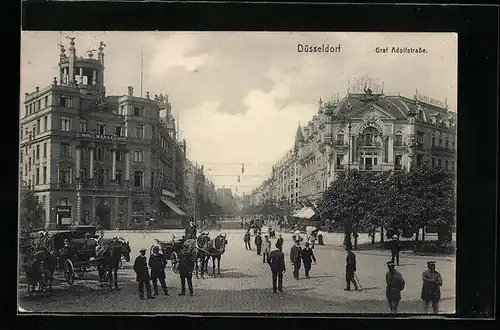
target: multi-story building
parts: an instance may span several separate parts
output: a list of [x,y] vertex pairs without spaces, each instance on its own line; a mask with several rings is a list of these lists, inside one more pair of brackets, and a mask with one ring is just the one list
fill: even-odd
[[[449,111],[447,103],[428,98],[417,93],[411,98],[398,95],[385,95],[381,84],[367,77],[363,77],[349,86],[347,95],[343,98],[324,103],[320,99],[318,112],[308,124],[304,126],[296,136],[296,142],[299,146],[298,161],[301,165],[300,194],[312,201],[319,199],[328,186],[340,172],[349,170],[370,171],[403,170],[409,171],[428,159],[434,166],[441,166],[447,171],[455,172],[456,150],[456,113]],[[266,181],[257,191],[270,184]]]
[[190,160],[186,159],[185,166],[185,192],[184,194],[185,198],[185,205],[187,213],[191,217],[195,220],[199,220],[199,212],[197,198],[195,191],[196,181],[196,172],[197,170]]
[[[183,174],[185,145],[176,141],[174,121],[168,109],[168,101],[157,97],[150,99],[148,92],[145,98],[134,95],[133,88],[129,86],[126,95],[106,96],[104,81],[104,43],[99,44],[97,60],[90,51],[87,57],[78,57],[76,53],[74,38],[71,39],[68,55],[62,45],[59,60],[59,80],[55,77],[52,84],[25,96],[24,108],[21,112],[20,171],[21,179],[31,187],[44,205],[46,228],[63,227],[73,223],[99,223],[104,229],[130,226],[135,221],[154,219],[167,223],[171,211],[182,217],[182,207],[184,179]],[[166,199],[169,212],[162,211]],[[160,111],[166,111],[166,115],[161,118]]]
[[[295,204],[299,202],[300,194],[300,184],[301,168],[298,162],[297,152],[299,151],[299,144],[296,143],[296,147],[288,152],[274,165],[273,170],[272,179],[274,183],[273,185],[274,191],[274,200],[279,201],[286,202],[290,204]],[[296,137],[300,139],[300,136]]]

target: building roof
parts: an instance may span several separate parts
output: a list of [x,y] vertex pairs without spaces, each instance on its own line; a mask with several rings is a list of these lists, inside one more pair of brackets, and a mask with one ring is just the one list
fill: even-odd
[[294,146],[294,150],[298,150],[300,147],[300,143],[304,141],[304,138],[301,126],[299,123],[296,133]]

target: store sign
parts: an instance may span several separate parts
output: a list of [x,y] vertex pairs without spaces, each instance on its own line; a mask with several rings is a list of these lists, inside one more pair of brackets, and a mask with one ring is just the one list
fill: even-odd
[[442,108],[446,108],[447,106],[446,102],[441,101],[436,99],[431,98],[424,95],[417,94],[416,96],[416,100]]
[[56,214],[60,224],[70,224],[72,223],[71,212],[71,206],[56,206]]
[[175,197],[175,193],[173,193],[167,190],[163,189],[162,190],[162,195],[171,197]]
[[135,192],[134,191],[133,196],[146,197],[150,197],[150,193],[139,192]]

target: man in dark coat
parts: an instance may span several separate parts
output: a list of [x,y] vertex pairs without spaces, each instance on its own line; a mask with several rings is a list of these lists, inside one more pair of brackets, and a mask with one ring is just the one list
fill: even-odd
[[387,264],[389,270],[386,274],[386,281],[387,285],[386,290],[386,296],[390,309],[392,313],[397,313],[399,303],[401,299],[401,293],[405,286],[405,282],[402,276],[402,274],[395,269],[394,261],[388,261]]
[[251,250],[250,236],[250,232],[248,231],[247,230],[244,236],[244,238],[245,246],[246,250]]
[[440,288],[442,285],[442,278],[439,272],[435,271],[435,261],[428,261],[428,269],[422,273],[422,277],[423,283],[422,289],[421,298],[424,302],[424,312],[427,313],[428,311],[429,304],[432,303],[433,313],[438,315],[439,309],[439,303],[441,296]]
[[301,264],[301,255],[302,249],[300,245],[300,241],[296,240],[294,246],[292,246],[290,253],[290,260],[293,265],[294,268],[293,273],[295,279],[299,279],[299,272]]
[[197,229],[195,224],[194,223],[192,218],[191,218],[189,223],[185,230],[185,235],[186,239],[195,239],[197,235]]
[[399,255],[400,249],[398,236],[395,235],[391,238],[393,239],[391,243],[391,260],[392,262],[396,261],[396,265],[399,266]]
[[158,281],[160,282],[162,290],[163,290],[164,294],[168,296],[168,290],[166,284],[165,278],[166,278],[165,272],[165,268],[167,263],[165,256],[161,253],[159,253],[159,247],[155,246],[151,255],[149,259],[149,266],[151,269],[151,275],[153,286],[154,295],[158,295]]
[[351,283],[353,284],[356,291],[358,290],[358,286],[356,280],[355,282],[356,261],[356,256],[352,251],[351,249],[347,249],[346,266],[346,286],[345,291],[350,291],[351,289]]
[[186,292],[186,280],[188,285],[190,296],[193,296],[192,271],[193,273],[194,263],[190,254],[186,252],[180,253],[178,269],[181,281],[181,293],[179,293],[179,296],[184,296]]
[[255,243],[257,251],[257,255],[261,255],[262,241],[261,233],[259,232],[258,232],[255,238]]
[[144,299],[144,285],[146,286],[147,298],[150,299],[156,298],[151,294],[151,290],[150,277],[148,269],[146,257],[145,255],[146,249],[140,249],[140,255],[136,259],[134,265],[134,270],[136,274],[136,279],[139,284],[139,293],[140,299]]
[[302,251],[301,255],[303,263],[304,263],[305,275],[306,278],[309,278],[309,274],[313,260],[316,265],[316,259],[312,249],[310,248],[309,243],[310,242],[305,242],[305,247]]
[[276,250],[272,251],[269,255],[268,262],[271,268],[272,273],[273,293],[277,293],[277,291],[282,292],[283,276],[286,271],[284,255],[279,248],[276,242]]
[[282,252],[282,249],[284,241],[281,234],[279,234],[279,236],[276,242],[276,246],[278,249],[278,250]]

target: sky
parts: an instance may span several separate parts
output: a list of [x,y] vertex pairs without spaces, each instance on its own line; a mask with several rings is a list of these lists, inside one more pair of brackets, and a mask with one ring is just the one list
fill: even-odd
[[[340,98],[346,95],[349,82],[366,75],[383,83],[385,95],[402,95],[412,98],[416,92],[442,101],[446,99],[451,111],[456,111],[457,97],[457,35],[450,33],[413,33],[259,32],[119,32],[23,31],[21,41],[20,95],[49,85],[58,74],[59,42],[69,48],[69,36],[75,37],[77,56],[86,56],[86,50],[96,50],[101,40],[105,42],[105,83],[107,95],[123,95],[127,93],[127,86],[134,86],[134,94],[140,94],[141,64],[141,48],[143,53],[143,94],[168,94],[180,128],[180,138],[186,138],[188,158],[194,163],[203,164],[207,175],[217,187],[230,187],[235,194],[249,193],[270,175],[272,166],[293,146],[297,125],[307,123],[318,110],[318,99],[329,100],[338,94]],[[340,52],[319,53],[298,52],[298,44],[340,46]],[[394,47],[423,47],[428,51],[424,54],[377,53],[376,48]],[[245,173],[241,174],[241,163],[245,163]]]

